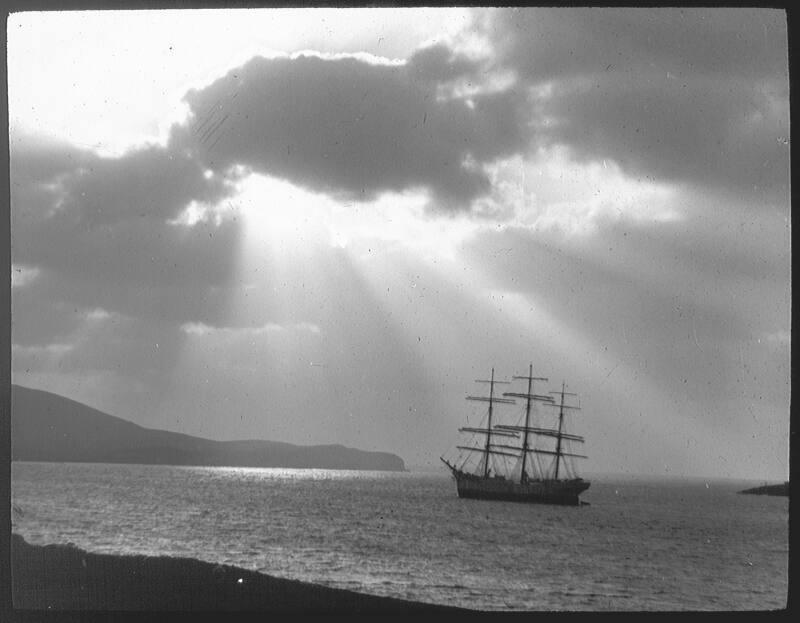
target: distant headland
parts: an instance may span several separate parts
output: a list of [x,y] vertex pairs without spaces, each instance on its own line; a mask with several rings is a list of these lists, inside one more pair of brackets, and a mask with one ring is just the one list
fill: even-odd
[[217,441],[168,431],[146,428],[53,393],[12,385],[11,432],[11,458],[16,461],[122,463],[207,466],[304,468],[405,471],[404,459],[391,453],[366,451],[338,445],[300,446],[281,442],[258,440]]

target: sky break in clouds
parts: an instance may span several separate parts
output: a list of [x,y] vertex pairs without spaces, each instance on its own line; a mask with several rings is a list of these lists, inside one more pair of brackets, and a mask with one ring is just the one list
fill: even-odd
[[432,464],[455,443],[455,429],[474,414],[463,398],[493,365],[506,378],[528,365],[581,393],[586,418],[574,424],[590,440],[585,470],[784,479],[788,468],[790,304],[788,73],[786,18],[782,11],[761,9],[535,9],[281,10],[17,13],[8,22],[12,224],[12,373],[14,382],[59,393],[141,424],[221,439],[254,437],[301,443],[334,443],[397,452],[411,464]]

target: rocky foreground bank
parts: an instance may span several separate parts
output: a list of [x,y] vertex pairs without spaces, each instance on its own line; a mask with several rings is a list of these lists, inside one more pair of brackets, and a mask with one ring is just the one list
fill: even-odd
[[71,545],[30,545],[20,535],[13,534],[11,544],[12,597],[14,609],[47,610],[161,611],[246,611],[340,613],[420,613],[425,612],[442,613],[458,610],[448,607],[364,594],[275,577],[227,565],[218,565],[187,558],[140,556],[121,556],[89,553]]

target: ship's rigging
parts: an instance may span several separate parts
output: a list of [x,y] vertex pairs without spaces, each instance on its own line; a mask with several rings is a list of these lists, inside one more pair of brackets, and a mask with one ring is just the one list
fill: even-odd
[[[577,493],[589,487],[589,483],[577,477],[572,460],[586,456],[573,451],[572,444],[585,442],[583,437],[567,431],[567,420],[570,413],[581,409],[579,405],[567,404],[567,397],[577,398],[577,394],[566,391],[566,383],[562,382],[561,390],[544,393],[536,393],[536,384],[549,381],[546,377],[534,377],[532,363],[526,375],[513,376],[513,380],[525,381],[525,391],[506,391],[498,398],[495,386],[511,382],[497,380],[493,368],[490,379],[475,381],[489,384],[489,396],[467,396],[467,400],[489,403],[486,415],[478,426],[463,426],[459,431],[470,435],[470,440],[455,447],[462,452],[451,462],[443,458],[459,483],[459,494],[468,497],[488,497],[504,499],[516,499],[520,497],[537,497],[535,491],[540,490],[544,500],[531,499],[526,501],[552,501],[559,497],[560,490],[569,501],[560,503],[577,503]],[[509,422],[507,418],[499,418],[495,408],[501,405],[517,405],[517,399],[523,400],[524,410],[515,422]]]

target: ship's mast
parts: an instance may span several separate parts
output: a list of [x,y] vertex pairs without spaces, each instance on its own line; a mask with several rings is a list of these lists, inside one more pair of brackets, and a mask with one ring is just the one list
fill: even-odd
[[526,399],[526,410],[525,429],[523,439],[522,461],[521,480],[523,483],[526,478],[526,462],[528,451],[528,440],[530,421],[530,409],[532,389],[532,362],[529,367],[528,386],[528,391]]
[[562,429],[563,423],[564,392],[565,388],[565,382],[562,381],[561,401],[560,403],[558,432],[556,450],[555,480],[558,480],[559,470],[559,466],[561,455]]
[[[565,391],[566,384],[562,381],[562,390],[548,393],[561,395],[561,399],[558,404],[552,396],[534,394],[533,389],[533,381],[539,380],[548,381],[546,377],[533,377],[531,363],[528,376],[513,376],[514,379],[528,380],[528,393],[505,392],[504,396],[526,398],[526,413],[524,425],[508,425],[500,424],[495,426],[493,431],[495,435],[503,434],[508,435],[523,433],[523,440],[522,447],[509,445],[495,444],[493,448],[522,452],[522,469],[519,482],[523,484],[528,477],[526,470],[528,453],[556,457],[554,479],[557,480],[560,469],[560,462],[563,457],[588,458],[583,455],[563,451],[563,441],[583,443],[585,438],[564,431],[564,415],[566,409],[580,410],[580,407],[565,405],[564,396],[578,396]],[[549,407],[559,407],[559,421],[558,428],[545,428],[541,426],[531,425],[531,405],[532,401],[538,401]],[[532,448],[528,445],[529,434],[547,437],[556,438],[556,449]],[[519,454],[509,455],[519,458]],[[549,478],[550,474],[545,475]]]
[[559,406],[559,422],[557,432],[556,456],[555,471],[555,480],[558,480],[560,459],[562,455],[561,449],[562,447],[562,438],[565,436],[563,432],[563,427],[564,409],[569,407],[565,407],[564,400],[564,395],[570,395],[574,396],[577,394],[569,394],[565,392],[565,381],[562,381],[562,390],[559,392],[550,392],[553,393],[560,394],[561,399]]
[[487,432],[485,450],[486,448],[484,466],[484,477],[488,477],[490,451],[491,447],[491,431],[492,425],[493,403],[494,373],[494,367],[491,371],[490,389],[488,413]]
[[526,412],[525,423],[523,431],[522,460],[522,467],[520,481],[522,484],[527,478],[526,468],[527,456],[529,451],[528,442],[528,436],[530,429],[530,413],[531,401],[540,397],[533,395],[533,380],[540,380],[547,381],[546,377],[533,377],[532,374],[532,362],[529,367],[529,376],[514,376],[513,379],[528,380],[528,389],[527,394],[513,393],[504,393],[504,396],[512,396],[526,398]]
[[490,380],[476,380],[477,383],[490,383],[490,391],[488,399],[485,397],[467,396],[468,400],[489,402],[487,429],[471,429],[467,428],[461,429],[470,432],[485,432],[486,436],[486,440],[484,454],[484,463],[483,476],[488,478],[490,454],[497,454],[501,453],[493,449],[491,442],[492,434],[499,435],[509,435],[507,433],[492,431],[493,404],[496,402],[510,404],[514,404],[513,400],[494,397],[494,384],[510,384],[506,381],[495,381],[494,376],[494,368],[492,368]]

